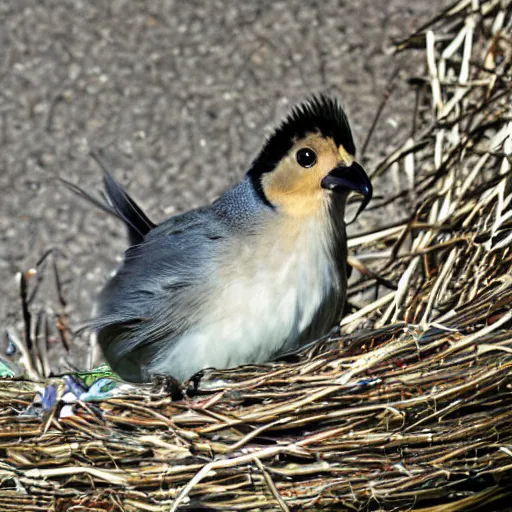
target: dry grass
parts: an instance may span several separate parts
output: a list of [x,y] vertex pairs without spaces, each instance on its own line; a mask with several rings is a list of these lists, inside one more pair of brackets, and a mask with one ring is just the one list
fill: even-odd
[[173,400],[162,386],[122,387],[114,398],[98,402],[76,402],[72,414],[62,415],[62,402],[51,408],[34,406],[34,396],[52,384],[59,398],[65,390],[64,379],[36,379],[49,370],[44,350],[32,350],[38,343],[21,343],[28,372],[35,380],[0,380],[0,510],[51,511],[300,510],[401,510],[444,511],[493,510],[497,501],[512,494],[512,177],[512,9],[510,1],[463,0],[397,47],[398,51],[425,47],[426,75],[413,80],[418,97],[412,138],[373,170],[375,180],[397,180],[397,196],[374,201],[374,209],[385,217],[388,203],[407,205],[410,217],[350,240],[351,262],[361,274],[349,291],[353,301],[371,292],[376,299],[343,320],[341,337],[324,340],[272,364],[205,373],[180,401]]

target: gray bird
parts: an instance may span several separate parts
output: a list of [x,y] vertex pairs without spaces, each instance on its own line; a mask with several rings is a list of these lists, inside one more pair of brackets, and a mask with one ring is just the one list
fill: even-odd
[[226,368],[248,363],[260,363],[324,335],[339,321],[346,296],[347,245],[344,216],[346,200],[351,191],[363,195],[360,212],[372,198],[372,187],[368,176],[354,159],[355,147],[346,114],[336,100],[323,96],[314,96],[294,109],[268,139],[243,180],[210,205],[186,212],[155,225],[109,173],[105,172],[105,185],[112,212],[127,224],[131,246],[126,252],[122,265],[100,293],[92,326],[108,363],[125,381],[146,382],[154,375],[169,375],[182,380],[207,367]]

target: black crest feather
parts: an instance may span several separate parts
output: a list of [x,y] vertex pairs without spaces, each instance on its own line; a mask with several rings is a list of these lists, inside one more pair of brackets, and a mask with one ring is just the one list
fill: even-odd
[[342,145],[349,154],[355,154],[355,148],[350,127],[345,112],[337,100],[322,94],[317,96],[312,96],[304,102],[293,108],[291,112],[268,139],[258,156],[254,161],[248,173],[252,178],[260,177],[263,173],[272,171],[280,160],[288,153],[295,141],[311,133],[319,133],[326,137],[331,137],[338,146]]

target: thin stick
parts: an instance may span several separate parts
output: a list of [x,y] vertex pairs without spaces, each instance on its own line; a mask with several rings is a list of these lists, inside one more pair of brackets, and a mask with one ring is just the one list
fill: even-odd
[[385,107],[394,90],[396,85],[395,80],[399,73],[401,69],[401,65],[399,63],[394,69],[390,77],[387,82],[386,88],[381,101],[374,117],[371,125],[364,142],[361,151],[361,158],[363,158],[366,152],[366,150],[373,134],[378,122]]

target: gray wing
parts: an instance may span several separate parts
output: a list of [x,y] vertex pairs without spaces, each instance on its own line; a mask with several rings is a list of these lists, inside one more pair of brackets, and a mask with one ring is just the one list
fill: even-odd
[[215,258],[220,242],[227,234],[227,225],[203,208],[172,218],[151,230],[140,244],[130,247],[126,252],[122,266],[101,292],[98,303],[98,312],[92,326],[98,332],[98,340],[110,365],[124,379],[138,382],[147,380],[145,369],[162,347],[172,346],[188,326],[204,299],[204,293],[197,293],[202,289],[209,274],[214,271]]

